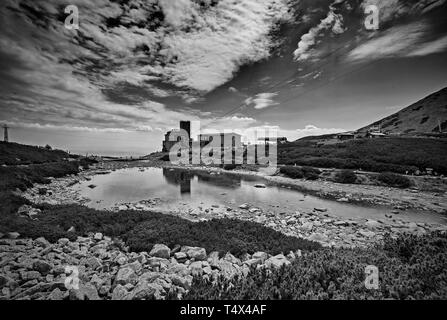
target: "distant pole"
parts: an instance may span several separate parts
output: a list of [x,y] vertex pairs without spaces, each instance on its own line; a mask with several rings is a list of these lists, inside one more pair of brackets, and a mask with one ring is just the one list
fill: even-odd
[[4,125],[4,142],[9,142],[8,129],[10,128],[6,125]]
[[442,129],[441,122],[438,118],[438,121],[439,133],[442,133]]

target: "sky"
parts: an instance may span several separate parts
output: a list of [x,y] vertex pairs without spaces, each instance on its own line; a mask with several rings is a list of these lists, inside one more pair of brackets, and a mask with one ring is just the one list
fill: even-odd
[[[279,135],[294,140],[304,136],[324,134],[358,129],[395,112],[447,86],[447,0],[10,0],[2,0],[0,4],[0,123],[9,125],[10,141],[34,145],[50,145],[73,153],[130,156],[145,155],[161,149],[161,142],[166,131],[177,127],[180,120],[200,121],[203,131],[208,132],[230,130],[243,134],[247,129],[277,129]],[[79,29],[66,28],[66,20],[73,22],[64,10],[69,5],[77,6]],[[367,28],[364,23],[372,18],[379,23],[376,29]],[[377,21],[369,10],[372,6],[377,9]]]

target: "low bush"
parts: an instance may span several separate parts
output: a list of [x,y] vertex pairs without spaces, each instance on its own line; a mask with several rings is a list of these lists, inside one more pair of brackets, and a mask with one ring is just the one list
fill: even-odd
[[[247,277],[230,281],[221,278],[214,286],[202,278],[195,278],[191,289],[184,299],[189,300],[203,299],[214,300],[266,300],[274,299],[297,300],[334,300],[341,299],[345,300],[388,299],[447,299],[447,235],[437,233],[420,237],[409,235],[403,235],[395,240],[388,237],[384,238],[384,245],[366,249],[326,249],[312,252],[295,261],[290,266],[271,272],[252,270]],[[365,287],[365,267],[369,265],[376,266],[379,270],[379,290],[370,290]]]
[[307,180],[315,180],[319,179],[321,172],[320,170],[312,167],[307,166],[303,166],[302,169],[304,177]]
[[235,170],[237,167],[237,165],[233,164],[226,164],[222,165],[222,168],[225,170],[232,171],[230,170]]
[[404,176],[387,172],[389,173],[382,173],[377,177],[378,181],[382,182],[388,186],[399,188],[407,188],[411,186],[412,184],[410,179]]
[[257,251],[263,251],[273,254],[286,253],[299,249],[307,251],[319,249],[320,245],[314,242],[288,236],[256,223],[231,219],[217,219],[205,222],[194,223],[181,219],[173,217],[162,219],[152,219],[137,226],[126,236],[127,243],[133,250],[142,251],[148,251],[156,243],[163,243],[170,246],[178,244],[184,245],[204,247],[208,252],[215,251],[222,253],[230,252],[235,255],[241,255],[245,253],[253,253]]
[[[55,241],[62,237],[72,238],[85,235],[90,232],[100,232],[112,237],[121,237],[133,251],[150,251],[154,243],[163,243],[172,247],[177,244],[204,247],[208,252],[217,251],[224,253],[229,252],[238,255],[248,252],[263,251],[273,254],[286,253],[300,249],[306,251],[315,250],[321,247],[318,243],[298,238],[288,236],[257,223],[227,219],[222,219],[196,223],[177,217],[160,213],[131,211],[109,212],[99,211],[86,207],[73,205],[65,206],[53,206],[43,205],[38,207],[43,211],[37,216],[37,220],[32,220],[12,214],[0,216],[0,232],[7,232],[16,231],[26,237],[36,238],[42,236],[51,241]],[[70,227],[74,227],[75,232],[66,232]]]
[[334,178],[335,178],[335,182],[345,184],[355,184],[357,181],[357,177],[355,173],[351,170],[342,170],[338,172],[337,172]]
[[280,167],[280,173],[285,175],[286,176],[293,179],[299,179],[316,180],[318,179],[321,173],[322,172],[318,169],[312,167],[306,166],[301,167],[291,166]]
[[304,174],[301,168],[300,167],[290,166],[280,167],[280,173],[290,178],[295,179],[300,179],[304,178]]

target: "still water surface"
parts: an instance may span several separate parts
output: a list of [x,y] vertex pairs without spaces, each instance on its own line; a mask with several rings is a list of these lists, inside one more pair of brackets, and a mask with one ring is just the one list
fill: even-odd
[[[83,182],[76,186],[82,195],[90,199],[87,205],[98,209],[111,207],[121,203],[132,203],[150,199],[159,198],[161,202],[154,207],[164,211],[195,210],[200,207],[204,209],[218,205],[223,211],[225,207],[235,208],[244,203],[248,203],[253,206],[274,213],[302,211],[311,211],[315,208],[325,208],[332,214],[345,218],[386,219],[384,214],[389,214],[392,209],[376,207],[368,207],[322,199],[294,190],[271,184],[259,177],[246,177],[230,174],[211,174],[207,172],[160,168],[145,168],[143,172],[136,168],[116,170],[110,174],[93,176],[91,181]],[[403,220],[409,221],[445,224],[445,219],[440,215],[423,212],[408,211],[396,217]],[[258,183],[264,183],[268,188],[255,188]],[[88,188],[92,184],[97,185],[94,189]]]

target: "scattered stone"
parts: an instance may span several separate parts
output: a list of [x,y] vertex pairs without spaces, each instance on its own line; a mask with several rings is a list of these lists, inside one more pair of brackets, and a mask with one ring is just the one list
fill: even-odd
[[265,266],[267,266],[269,268],[273,268],[277,269],[280,268],[285,265],[286,266],[291,264],[291,262],[283,255],[281,254],[270,258],[265,261]]
[[99,241],[103,239],[103,234],[101,233],[95,233],[94,238],[95,240]]
[[252,259],[255,259],[261,261],[262,263],[266,260],[268,259],[268,254],[264,252],[257,252],[252,255]]
[[79,284],[79,289],[71,289],[69,292],[69,299],[72,300],[100,300],[97,290],[92,284],[88,283],[84,284]]
[[323,213],[328,211],[328,209],[324,208],[314,208],[314,211],[321,212]]
[[163,244],[155,244],[149,254],[149,255],[153,257],[157,257],[167,259],[169,259],[171,252],[170,248]]
[[20,233],[16,232],[10,232],[7,234],[7,238],[12,239],[16,239],[20,237]]
[[52,265],[45,261],[40,260],[33,262],[33,269],[37,271],[41,274],[43,275],[47,275],[51,270],[52,269]]
[[266,185],[264,184],[257,184],[253,186],[256,188],[266,188]]
[[309,240],[319,242],[326,242],[328,241],[328,237],[324,234],[320,233],[316,233],[312,234],[309,238]]
[[186,253],[182,252],[176,252],[175,254],[174,252],[174,257],[177,261],[181,263],[182,262],[186,261],[188,257]]
[[245,210],[247,210],[251,207],[247,204],[243,204],[239,206],[239,208]]
[[136,284],[138,279],[137,275],[133,269],[129,267],[124,267],[119,270],[116,276],[115,282],[118,284],[125,285],[130,283],[132,284]]
[[96,185],[92,184],[88,185],[88,187],[92,189],[93,189],[97,187]]
[[187,254],[187,255],[190,259],[194,259],[196,261],[206,260],[207,256],[206,254],[206,250],[204,248],[194,247],[184,246],[181,248],[181,252],[183,252]]
[[40,237],[35,240],[34,241],[35,244],[44,248],[46,248],[50,246],[50,244],[44,237]]

